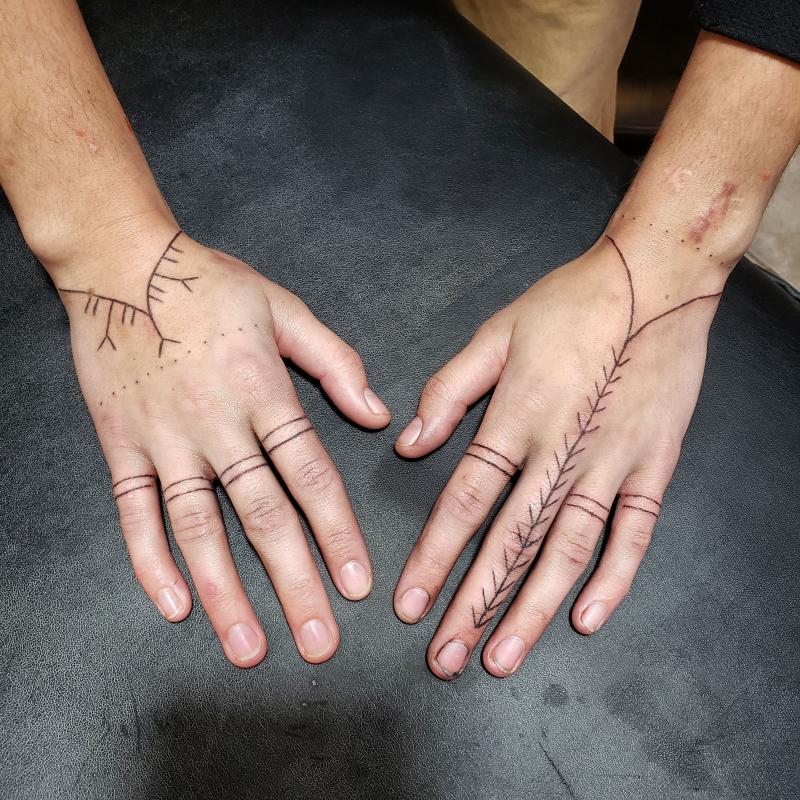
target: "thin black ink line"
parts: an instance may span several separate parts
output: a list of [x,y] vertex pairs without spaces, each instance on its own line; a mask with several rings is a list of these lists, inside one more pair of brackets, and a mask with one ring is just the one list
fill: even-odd
[[502,467],[494,463],[489,460],[475,454],[471,453],[467,451],[464,455],[478,460],[493,467],[501,472],[505,475],[510,478],[514,477],[514,473],[510,472],[506,470]]
[[662,503],[648,496],[643,495],[639,494],[635,494],[621,493],[620,496],[625,498],[644,499],[648,500],[661,508]]
[[288,443],[294,439],[305,433],[313,430],[313,425],[308,425],[310,426],[292,435],[279,444],[277,444],[266,450],[267,455],[269,455],[279,448]]
[[510,459],[505,456],[501,453],[489,447],[474,441],[471,442],[471,446],[474,446],[490,452],[506,461],[510,465],[515,468],[515,470],[519,468],[519,465],[514,462]]
[[302,420],[307,419],[307,415],[302,415],[278,426],[260,438],[260,440],[262,443],[273,434],[279,430],[284,428],[293,423],[298,422]]
[[657,519],[659,514],[650,510],[645,509],[641,507],[629,504],[623,504],[622,507],[641,511],[645,513],[649,514],[653,516]]
[[176,344],[180,343],[178,340],[168,339],[163,335],[152,313],[151,301],[158,298],[153,297],[150,290],[156,273],[161,262],[182,232],[179,229],[171,239],[154,267],[148,280],[145,292],[147,299],[147,312],[150,317],[153,327],[160,340],[158,354],[159,359],[162,355],[164,344],[169,341]]
[[112,484],[112,490],[117,486],[124,482],[135,479],[145,478],[149,478],[156,479],[157,475],[147,473],[149,474],[144,474],[126,477],[119,480]]
[[193,476],[188,478],[175,481],[162,488],[162,492],[166,492],[170,488],[179,484],[187,482],[194,480],[204,480],[210,483],[210,480],[204,476]]
[[210,487],[200,487],[175,494],[169,498],[165,498],[165,503],[169,503],[173,500],[179,497],[198,492],[205,491],[214,493],[214,489]]
[[631,272],[624,255],[614,239],[607,235],[606,237],[611,243],[618,254],[625,269],[627,277],[630,294],[630,302],[629,319],[626,337],[626,343],[630,340],[635,310],[635,296]]
[[136,487],[135,487],[113,495],[113,499],[116,500],[128,494],[144,489],[151,488],[155,488],[156,484],[154,483],[149,483]]
[[237,474],[226,483],[223,484],[223,488],[227,488],[236,481],[240,478],[249,473],[259,469],[270,466],[265,462],[246,469],[245,469]]
[[245,457],[234,462],[217,475],[221,479],[228,472],[235,467],[245,462],[254,458],[261,457],[261,453],[258,453]]
[[580,505],[566,502],[565,501],[564,505],[570,507],[578,509],[600,521],[601,523],[605,524],[606,520],[605,518],[587,509]]
[[159,287],[155,286],[155,284],[153,284],[150,288],[161,293],[165,293],[165,290]]
[[74,294],[79,294],[87,296],[87,304],[84,310],[86,311],[93,298],[105,301],[113,302],[117,304],[124,305],[141,313],[147,315],[147,311],[131,303],[116,298],[89,292],[85,290],[71,289],[56,287],[59,292]]
[[575,492],[571,492],[569,496],[572,497],[579,497],[590,501],[594,503],[608,512],[611,509],[598,501],[591,497],[586,495]]
[[721,296],[722,292],[704,295],[693,298],[678,305],[652,318],[639,327],[634,333],[630,335],[628,340],[630,341],[637,337],[643,330],[653,323],[689,305],[702,300],[717,298]]

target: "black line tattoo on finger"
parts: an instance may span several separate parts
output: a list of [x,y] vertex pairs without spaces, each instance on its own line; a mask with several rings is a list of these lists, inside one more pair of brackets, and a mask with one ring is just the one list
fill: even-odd
[[630,504],[622,504],[622,508],[626,508],[640,511],[647,514],[651,515],[657,519],[659,515],[657,512],[643,508],[643,507]]
[[267,456],[271,455],[274,451],[300,436],[313,430],[313,426],[309,424],[307,427],[291,435],[282,441],[270,447],[266,450]]
[[117,493],[113,494],[113,498],[116,502],[122,497],[137,491],[144,489],[151,489],[156,487],[156,483],[153,481],[148,481],[147,483],[137,486],[130,488],[124,489]]
[[210,492],[214,493],[213,487],[200,487],[180,492],[177,493],[168,498],[165,498],[165,503],[168,504],[179,497],[185,496],[199,492]]
[[[472,458],[489,465],[509,478],[513,478],[519,467],[516,463],[498,451],[492,448],[474,441],[469,444],[464,455]],[[477,453],[469,451],[472,448],[476,448],[479,452]]]
[[553,452],[554,463],[545,470],[545,484],[538,489],[538,503],[528,505],[528,521],[515,527],[513,544],[505,546],[503,551],[504,565],[503,572],[498,575],[496,569],[492,569],[492,586],[482,588],[481,604],[471,606],[474,628],[481,628],[488,624],[511,590],[532,558],[532,548],[544,537],[546,530],[543,526],[552,516],[547,510],[562,500],[564,487],[568,484],[568,475],[575,467],[575,458],[586,449],[588,438],[600,428],[598,417],[606,408],[607,399],[615,392],[613,388],[622,378],[621,369],[630,361],[629,348],[642,332],[654,323],[699,301],[718,299],[722,292],[698,296],[677,305],[635,327],[636,302],[632,275],[624,255],[614,239],[606,236],[618,255],[624,271],[629,295],[629,305],[626,332],[618,345],[610,345],[611,364],[602,364],[602,378],[594,382],[594,393],[586,396],[587,406],[583,411],[576,411],[577,434],[563,433],[563,448]]
[[136,479],[141,479],[148,478],[157,479],[156,475],[152,473],[146,473],[144,474],[136,475],[123,478],[117,481],[112,484],[112,490],[124,482]]
[[301,415],[279,425],[261,437],[260,438],[261,443],[265,444],[267,439],[275,433],[280,430],[290,425],[307,419],[306,415]]
[[[183,231],[179,230],[171,239],[153,269],[145,287],[145,303],[140,305],[112,296],[97,294],[91,289],[78,289],[58,287],[58,291],[67,294],[85,295],[87,299],[83,312],[87,315],[94,299],[91,314],[96,317],[100,303],[108,303],[106,322],[103,336],[97,348],[98,352],[108,343],[111,350],[116,351],[117,347],[112,334],[112,315],[115,308],[120,306],[121,312],[119,322],[120,327],[135,325],[137,314],[148,320],[150,326],[159,339],[158,354],[160,358],[166,343],[181,344],[180,340],[162,333],[161,323],[154,313],[152,302],[163,303],[163,296],[169,293],[168,285],[180,284],[188,293],[192,293],[191,282],[198,280],[200,276],[175,276],[158,270],[165,262],[177,265],[180,261],[172,256],[185,253],[174,244]],[[165,281],[167,285],[160,285],[158,281]]]
[[262,460],[262,462],[249,467],[244,468],[223,484],[223,488],[227,488],[242,477],[257,470],[269,467],[267,462]]

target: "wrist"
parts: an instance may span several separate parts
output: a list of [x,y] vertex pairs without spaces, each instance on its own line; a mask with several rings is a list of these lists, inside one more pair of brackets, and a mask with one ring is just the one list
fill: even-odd
[[99,213],[89,222],[65,224],[61,221],[43,222],[27,229],[20,221],[27,244],[56,284],[102,280],[103,282],[114,281],[148,263],[163,244],[179,227],[165,204],[141,204],[124,210]]

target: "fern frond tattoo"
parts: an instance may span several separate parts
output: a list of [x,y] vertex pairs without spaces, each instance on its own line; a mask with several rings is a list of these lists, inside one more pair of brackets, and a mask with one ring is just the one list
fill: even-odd
[[87,298],[83,313],[96,316],[101,307],[107,303],[104,333],[96,350],[101,351],[106,344],[114,351],[118,350],[112,334],[113,311],[118,307],[121,311],[117,325],[122,326],[134,326],[138,315],[146,320],[159,339],[158,356],[161,357],[166,343],[181,344],[180,340],[170,337],[163,333],[154,311],[153,303],[164,303],[164,295],[169,294],[169,287],[179,285],[188,293],[193,293],[192,282],[198,280],[199,276],[178,276],[167,274],[165,264],[176,264],[180,263],[177,257],[185,253],[174,244],[183,231],[179,230],[172,238],[158,260],[150,275],[145,288],[145,303],[141,306],[116,297],[97,294],[91,290],[87,290],[58,287],[58,291],[67,294],[83,295]]
[[575,458],[586,449],[590,436],[600,428],[598,418],[607,408],[608,399],[614,392],[614,387],[622,378],[621,370],[630,360],[628,353],[631,343],[650,325],[696,302],[718,298],[721,293],[701,295],[678,305],[634,327],[635,311],[635,294],[631,272],[622,251],[612,237],[606,236],[618,255],[625,272],[629,296],[629,309],[626,333],[619,344],[610,346],[610,362],[602,365],[602,378],[594,382],[593,392],[586,396],[585,409],[576,411],[577,433],[563,435],[563,447],[553,452],[553,463],[545,470],[545,484],[539,488],[537,501],[528,505],[528,517],[516,526],[513,545],[504,547],[502,570],[492,569],[492,587],[483,587],[480,604],[471,608],[475,628],[481,628],[488,624],[536,553],[533,549],[544,537],[547,530],[545,526],[557,509],[553,509],[564,497],[563,491],[569,481],[568,475],[576,467]]

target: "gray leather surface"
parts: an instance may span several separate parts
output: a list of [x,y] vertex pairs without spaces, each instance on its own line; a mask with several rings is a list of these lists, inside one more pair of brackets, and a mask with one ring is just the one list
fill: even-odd
[[583,639],[569,627],[566,606],[519,675],[495,681],[476,662],[449,685],[432,678],[423,661],[426,645],[468,559],[464,557],[434,613],[421,625],[407,628],[392,615],[391,594],[405,556],[483,411],[475,407],[449,444],[417,464],[397,459],[391,447],[427,376],[460,348],[477,325],[552,267],[577,255],[596,238],[632,175],[630,162],[448,11],[409,3],[209,1],[92,2],[83,4],[92,34],[168,200],[188,234],[243,258],[303,297],[321,318],[361,351],[374,382],[397,416],[382,434],[362,432],[339,418],[313,384],[296,375],[300,395],[346,479],[376,565],[375,592],[366,602],[351,605],[329,590],[342,630],[342,648],[330,663],[312,668],[298,657],[271,587],[224,499],[231,544],[252,600],[270,635],[271,652],[262,666],[243,672],[227,663],[200,608],[178,627],[161,620],[135,582],[118,528],[104,464],[72,370],[65,314],[46,277],[30,255],[7,208],[0,215],[2,361],[0,531],[0,798],[80,798],[788,798],[798,796],[798,588],[800,313],[797,303],[750,264],[740,264],[729,284],[713,329],[705,384],[652,546],[627,602],[597,635]]

